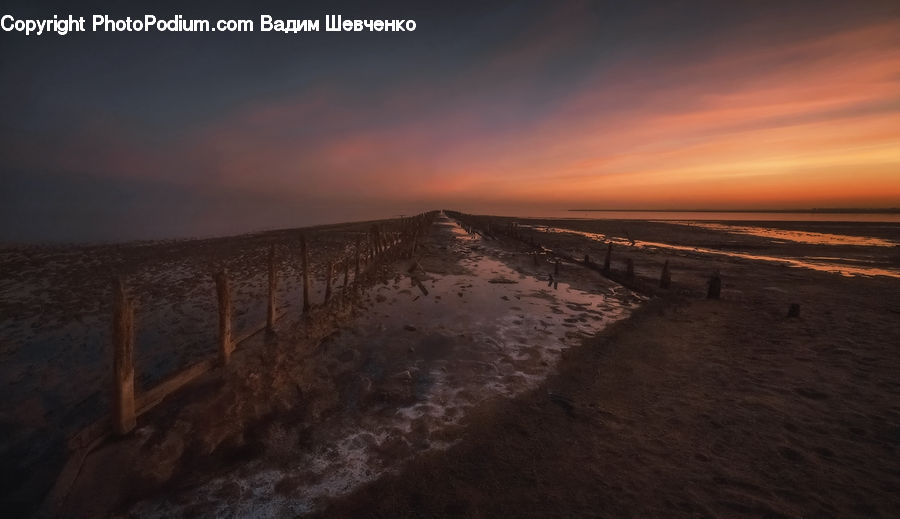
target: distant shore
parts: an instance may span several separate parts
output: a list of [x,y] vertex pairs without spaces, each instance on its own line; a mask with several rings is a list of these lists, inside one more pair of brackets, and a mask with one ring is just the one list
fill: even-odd
[[594,208],[568,209],[571,212],[633,212],[656,213],[764,213],[787,214],[806,214],[810,213],[817,214],[900,214],[900,208],[878,208],[874,209],[858,208],[821,208],[799,209],[616,209]]

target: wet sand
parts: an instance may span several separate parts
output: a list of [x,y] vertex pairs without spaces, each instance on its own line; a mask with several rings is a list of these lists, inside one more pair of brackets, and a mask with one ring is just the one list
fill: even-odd
[[[875,268],[898,269],[896,247],[881,248],[795,243],[695,226],[653,222],[518,220],[523,225],[550,226],[606,236],[615,241],[613,267],[620,274],[628,257],[634,262],[639,284],[655,287],[663,261],[670,260],[673,283],[633,315],[565,354],[556,374],[530,393],[480,410],[464,440],[447,451],[420,457],[401,473],[380,480],[329,506],[322,517],[574,517],[892,517],[900,507],[900,378],[900,282],[892,276],[843,275],[783,264],[688,250],[692,247],[758,252],[762,255],[800,258],[810,254],[863,260]],[[601,261],[606,247],[594,237],[576,233],[540,232],[531,237],[545,247]],[[777,228],[883,238],[897,243],[897,225],[856,226],[783,222]],[[705,300],[707,277],[716,269],[723,279],[722,300]],[[668,243],[685,248],[620,246],[630,236],[636,240]],[[800,304],[800,317],[787,318],[790,303]]]
[[[114,510],[126,516],[231,516],[288,517],[313,512],[330,516],[880,516],[898,508],[900,421],[897,345],[900,341],[900,303],[897,277],[836,274],[835,265],[896,272],[899,225],[782,222],[765,226],[789,232],[772,235],[684,222],[516,220],[545,249],[535,260],[532,247],[510,238],[489,239],[467,233],[445,220],[436,225],[416,259],[378,267],[369,288],[329,310],[315,326],[296,319],[282,320],[274,337],[257,336],[236,353],[237,363],[224,373],[213,373],[140,421],[137,433],[91,454],[63,507],[68,516],[103,516]],[[613,278],[621,279],[627,257],[635,264],[637,294],[582,266],[563,262],[553,288],[550,250],[601,261],[609,239],[614,243]],[[705,300],[706,280],[717,269],[724,280],[722,300]],[[668,259],[674,284],[667,291],[656,288],[660,268]],[[817,243],[822,234],[879,239],[884,243],[849,238],[836,245]],[[791,267],[812,257],[825,258],[826,269]],[[289,284],[280,298],[290,311],[297,286]],[[255,260],[243,253],[232,256],[254,271]],[[800,318],[785,317],[790,303],[800,304]],[[747,258],[730,252],[785,259],[779,262]],[[203,262],[183,260],[195,272]],[[262,284],[250,278],[248,293]],[[9,412],[11,422],[28,415]],[[192,284],[186,274],[178,289]],[[225,254],[237,252],[223,241]]]
[[[235,334],[239,336],[265,322],[266,264],[269,245],[276,245],[279,280],[277,298],[280,311],[298,313],[300,306],[298,243],[301,232],[308,238],[312,271],[312,296],[315,301],[323,300],[325,262],[353,248],[356,238],[367,234],[373,221],[209,239],[86,245],[29,245],[0,247],[0,377],[5,397],[0,404],[0,499],[7,510],[25,515],[39,503],[67,459],[66,442],[108,412],[111,381],[111,350],[110,339],[112,304],[111,283],[113,276],[124,276],[129,294],[136,300],[136,385],[139,393],[189,365],[216,354],[216,300],[212,272],[226,267],[233,285]],[[381,222],[387,231],[395,230],[397,221]]]

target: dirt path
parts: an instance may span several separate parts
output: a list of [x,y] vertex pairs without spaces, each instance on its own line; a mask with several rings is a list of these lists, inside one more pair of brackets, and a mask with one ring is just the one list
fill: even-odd
[[[350,497],[331,504],[322,517],[892,517],[900,507],[900,380],[900,366],[897,280],[887,278],[855,278],[749,262],[726,262],[695,255],[679,259],[672,291],[585,344],[567,351],[556,375],[522,397],[479,409],[463,441],[448,450],[417,459],[404,471],[368,485]],[[714,269],[722,270],[726,288],[722,300],[702,300],[704,276]],[[638,262],[657,262],[646,274],[657,275],[659,260],[641,251],[620,251]],[[801,304],[800,319],[785,318],[788,301]],[[593,250],[588,242],[571,241],[561,244],[576,250]]]
[[[533,389],[554,371],[562,352],[630,313],[643,299],[591,271],[572,265],[556,266],[509,243],[495,243],[467,233],[445,217],[437,219],[414,259],[383,265],[376,273],[376,283],[351,299],[355,304],[342,310],[348,317],[313,341],[307,327],[281,323],[273,337],[258,339],[259,344],[239,352],[222,380],[211,376],[204,394],[197,389],[144,420],[134,435],[92,454],[64,509],[76,516],[102,515],[110,508],[143,517],[190,515],[226,517],[285,517],[311,512],[361,486],[402,468],[410,459],[452,447],[464,437],[477,410]],[[123,470],[116,460],[131,460]]]

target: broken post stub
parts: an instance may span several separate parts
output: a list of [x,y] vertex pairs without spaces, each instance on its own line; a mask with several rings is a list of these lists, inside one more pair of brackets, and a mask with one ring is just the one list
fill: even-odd
[[230,289],[227,276],[227,272],[223,269],[216,274],[215,278],[218,300],[219,334],[219,344],[220,358],[223,365],[227,365],[234,348],[232,337],[232,305]]
[[611,268],[611,259],[613,244],[609,241],[606,254],[604,261],[603,271],[608,274]]
[[333,262],[329,261],[326,267],[326,284],[324,300],[326,303],[330,300],[332,289],[332,281],[334,268],[333,267]]
[[718,272],[715,272],[711,277],[708,282],[708,286],[707,299],[720,299],[722,281]]
[[666,260],[663,266],[660,279],[660,288],[665,289],[669,289],[671,282],[671,277],[669,269],[669,262],[670,261]]
[[136,427],[136,416],[134,388],[134,308],[133,302],[127,297],[123,280],[117,277],[113,281],[114,299],[113,330],[114,370],[114,391],[112,420],[114,432],[120,435],[127,434]]
[[268,257],[268,296],[267,313],[266,330],[270,333],[274,332],[274,328],[276,309],[276,303],[275,303],[277,284],[276,260],[275,247],[273,243],[270,247]]
[[304,313],[307,313],[310,309],[309,287],[310,287],[309,275],[308,254],[307,245],[305,235],[301,235],[300,242],[301,252],[300,250],[301,258],[302,278],[303,285],[302,289],[303,295],[303,304],[302,308]]

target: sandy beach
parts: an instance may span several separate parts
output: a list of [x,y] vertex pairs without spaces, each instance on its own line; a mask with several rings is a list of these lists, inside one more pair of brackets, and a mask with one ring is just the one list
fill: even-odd
[[[290,254],[284,253],[285,278],[277,299],[285,314],[273,335],[259,334],[240,346],[231,366],[207,374],[141,418],[134,434],[93,447],[62,492],[58,473],[67,456],[62,444],[46,450],[44,458],[9,458],[34,474],[26,486],[7,485],[23,511],[34,510],[52,486],[62,517],[129,516],[451,516],[888,516],[897,505],[897,444],[900,439],[896,345],[900,340],[895,224],[780,223],[773,224],[515,219],[517,237],[487,229],[507,229],[511,219],[466,216],[457,221],[441,215],[411,258],[376,265],[360,290],[343,291],[311,319],[299,316],[298,284]],[[132,279],[148,281],[134,289],[150,309],[160,293],[149,272],[181,272],[167,289],[202,334],[185,334],[183,311],[145,319],[148,335],[138,335],[138,372],[160,357],[181,368],[215,343],[213,301],[204,295],[210,282],[189,273],[207,271],[210,254],[245,272],[248,322],[261,318],[262,276],[252,273],[272,241],[289,250],[296,230],[260,236],[142,246],[174,250],[168,258],[147,264],[132,260]],[[23,441],[50,426],[72,431],[102,410],[105,363],[92,356],[66,353],[84,366],[64,380],[97,394],[90,410],[59,415],[30,401],[14,402],[4,419]],[[369,223],[321,229],[312,232],[316,264],[347,246]],[[112,245],[62,262],[56,253],[31,251],[32,258],[46,258],[41,277],[82,271],[83,260],[122,250]],[[94,333],[107,308],[86,317],[59,317],[62,326]],[[721,299],[705,299],[711,273],[722,276]],[[668,260],[672,281],[668,289],[659,288],[660,271]],[[322,297],[324,271],[315,269],[314,297]],[[599,271],[610,242],[614,244],[609,274]],[[44,373],[44,403],[56,387]],[[29,333],[33,341],[54,335],[37,327]],[[799,305],[799,317],[787,317],[791,304]],[[594,268],[579,264],[587,254]]]

